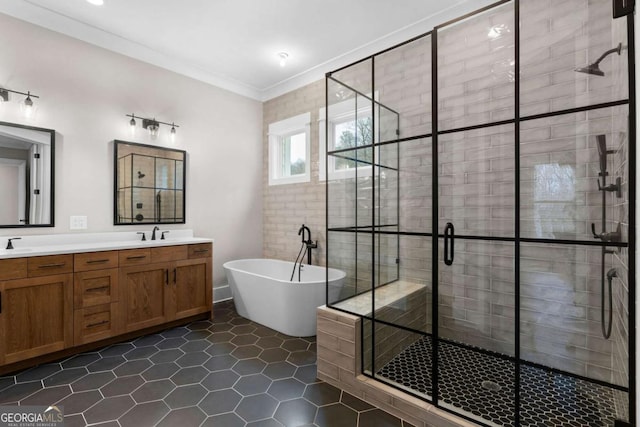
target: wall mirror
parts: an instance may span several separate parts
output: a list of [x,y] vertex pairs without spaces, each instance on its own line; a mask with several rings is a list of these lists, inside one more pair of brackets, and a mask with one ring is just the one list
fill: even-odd
[[12,123],[0,122],[0,228],[35,227],[54,227],[54,172],[55,130],[26,126]]
[[115,179],[114,210],[114,225],[151,224],[170,224],[185,223],[185,173],[186,151],[115,140],[114,145],[114,175]]

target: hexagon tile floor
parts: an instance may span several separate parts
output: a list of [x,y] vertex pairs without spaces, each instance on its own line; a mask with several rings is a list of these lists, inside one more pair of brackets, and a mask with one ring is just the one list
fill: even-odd
[[332,427],[406,427],[410,425],[342,391],[316,379],[316,365],[315,338],[292,338],[238,316],[231,301],[214,305],[215,320],[198,322],[75,356],[59,362],[39,366],[10,376],[0,377],[0,404],[43,405],[64,405],[65,426],[145,427],[154,425],[187,427],[196,426],[232,427],[241,426],[260,427],[313,425]]
[[[451,407],[458,408],[493,425],[509,426],[514,424],[514,392],[515,363],[468,347],[441,342],[439,347],[442,363],[439,373],[439,390],[442,400]],[[521,426],[602,426],[613,425],[617,403],[628,400],[623,392],[572,377],[522,364],[521,389]],[[432,339],[425,336],[408,347],[378,371],[379,375],[397,384],[426,395],[431,395]],[[624,407],[620,407],[618,412],[627,413]]]

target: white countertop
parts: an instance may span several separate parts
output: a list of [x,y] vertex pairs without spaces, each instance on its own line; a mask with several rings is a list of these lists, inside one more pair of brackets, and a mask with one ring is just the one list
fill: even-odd
[[136,234],[136,231],[124,232],[96,233],[58,234],[22,236],[20,240],[13,240],[14,249],[6,250],[8,236],[0,237],[0,259],[63,254],[129,249],[151,247],[204,243],[212,243],[213,239],[193,237],[193,230],[184,230],[171,230],[165,236],[165,240],[159,240],[162,233],[156,232],[157,240],[151,241],[151,230],[145,230],[147,241],[141,241],[141,235]]

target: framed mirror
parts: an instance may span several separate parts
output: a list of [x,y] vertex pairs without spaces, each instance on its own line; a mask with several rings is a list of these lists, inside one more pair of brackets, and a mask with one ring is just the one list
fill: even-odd
[[5,122],[0,122],[0,228],[41,227],[54,227],[54,194],[55,130],[34,127]]
[[179,150],[115,140],[114,145],[114,190],[114,225],[155,224],[185,224],[185,204],[186,152]]

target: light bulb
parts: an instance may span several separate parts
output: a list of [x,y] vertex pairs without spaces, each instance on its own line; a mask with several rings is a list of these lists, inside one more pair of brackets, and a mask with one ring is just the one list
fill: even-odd
[[132,135],[135,134],[136,128],[136,123],[135,119],[132,114],[132,117],[130,121],[129,122],[130,130]]
[[27,97],[25,100],[23,104],[23,111],[26,118],[30,118],[32,117],[34,108],[32,99],[30,97],[30,93],[29,91]]
[[170,132],[170,139],[172,143],[174,143],[176,138],[176,133],[175,124],[172,123],[172,126]]
[[148,126],[151,138],[153,138],[157,137],[158,131],[159,126],[155,124],[152,124]]
[[280,58],[279,63],[281,67],[285,67],[289,56],[288,53],[284,52],[280,52],[279,54],[278,52],[278,57]]

